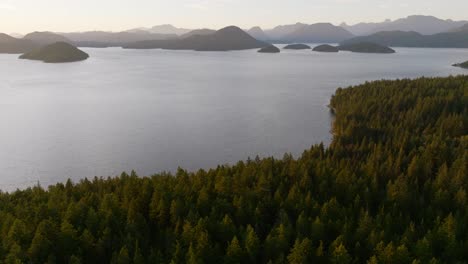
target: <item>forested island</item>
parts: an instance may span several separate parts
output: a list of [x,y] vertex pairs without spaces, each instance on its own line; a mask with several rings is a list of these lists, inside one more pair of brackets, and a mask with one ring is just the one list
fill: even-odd
[[339,49],[336,47],[331,45],[325,44],[317,46],[314,48],[313,47],[313,51],[320,52],[339,52]]
[[191,173],[181,169],[174,175],[165,173],[141,178],[133,173],[114,178],[83,180],[75,184],[70,181],[45,188],[39,186],[11,193],[0,193],[0,263],[318,263],[462,263],[468,259],[468,196],[468,76],[442,78],[422,78],[414,80],[376,81],[345,89],[338,89],[329,104],[335,115],[333,129],[334,137],[330,146],[314,145],[297,158],[287,154],[281,159],[258,158]]
[[56,63],[75,62],[85,60],[89,58],[88,54],[84,52],[70,44],[65,42],[57,42],[52,44],[51,44],[21,55],[19,59],[37,60],[42,61],[48,63]]
[[458,63],[453,65],[453,66],[458,67],[465,68],[463,69],[468,69],[468,61],[467,61],[463,63]]
[[257,51],[260,53],[279,53],[281,52],[279,48],[273,45],[268,45],[270,46],[267,46]]
[[289,44],[284,47],[284,49],[297,50],[303,50],[310,49],[312,48],[308,45],[304,44]]
[[358,53],[374,53],[389,54],[397,52],[389,47],[371,42],[358,42],[360,43],[346,44],[338,46],[338,50],[355,52]]

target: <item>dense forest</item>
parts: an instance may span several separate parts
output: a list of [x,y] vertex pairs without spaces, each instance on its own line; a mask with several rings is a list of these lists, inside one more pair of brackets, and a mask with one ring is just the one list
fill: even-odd
[[371,82],[345,89],[338,89],[330,104],[335,117],[333,129],[334,139],[330,146],[315,145],[296,158],[287,154],[281,159],[257,158],[192,173],[180,169],[174,174],[161,174],[141,178],[133,173],[114,178],[96,178],[75,183],[69,181],[45,189],[39,186],[11,193],[0,193],[0,263],[252,263],[468,263],[468,77],[455,77]]

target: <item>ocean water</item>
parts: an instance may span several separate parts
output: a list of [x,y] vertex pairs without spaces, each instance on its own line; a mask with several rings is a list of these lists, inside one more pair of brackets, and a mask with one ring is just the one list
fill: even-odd
[[397,48],[397,54],[316,53],[309,51],[284,51],[279,54],[259,54],[254,50],[230,52],[210,52],[110,49],[83,49],[92,56],[87,61],[63,64],[51,64],[17,59],[17,55],[0,55],[0,190],[7,191],[28,187],[39,183],[43,186],[70,179],[77,181],[86,177],[118,175],[122,172],[134,170],[140,175],[150,175],[163,171],[173,171],[180,167],[190,170],[205,169],[221,164],[230,164],[258,155],[262,157],[271,156],[280,158],[287,152],[297,156],[314,144],[322,142],[328,144],[331,139],[330,130],[332,119],[327,104],[337,88],[373,80],[466,74],[468,71],[450,66],[454,63],[468,60],[468,49],[439,49]]

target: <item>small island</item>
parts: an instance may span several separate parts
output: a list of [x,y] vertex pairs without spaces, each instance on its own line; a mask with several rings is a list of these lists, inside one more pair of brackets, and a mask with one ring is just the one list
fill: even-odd
[[271,45],[260,49],[258,52],[261,53],[280,53],[280,49],[273,45]]
[[311,49],[311,47],[305,44],[292,44],[285,46],[284,49],[297,50],[302,50]]
[[468,69],[468,61],[467,61],[463,63],[458,63],[453,65],[454,67],[458,67],[466,69]]
[[37,60],[42,61],[46,63],[58,63],[75,62],[85,60],[89,58],[89,55],[72,45],[68,43],[64,42],[57,42],[43,47],[24,54],[19,57],[20,59]]
[[326,44],[322,45],[320,45],[314,48],[313,51],[318,52],[339,52],[339,49],[336,47]]
[[359,53],[371,53],[390,54],[395,53],[396,51],[386,46],[384,46],[379,44],[368,42],[362,42],[360,43],[348,44],[339,46],[338,49],[343,51],[347,51]]

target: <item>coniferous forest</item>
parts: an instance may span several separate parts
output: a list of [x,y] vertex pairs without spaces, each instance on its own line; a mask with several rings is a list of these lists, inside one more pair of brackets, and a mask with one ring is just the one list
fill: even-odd
[[333,128],[334,138],[330,146],[315,145],[296,158],[286,154],[282,159],[258,158],[193,173],[179,169],[175,175],[163,174],[140,178],[133,173],[107,179],[97,178],[55,185],[45,189],[39,186],[11,193],[0,193],[0,263],[283,263],[468,263],[468,76],[372,82],[345,89],[338,89],[330,104],[335,117]]

